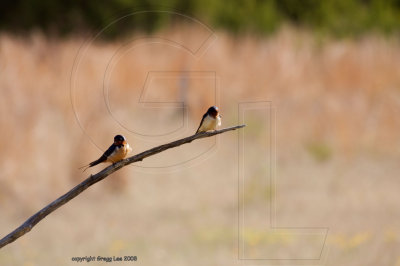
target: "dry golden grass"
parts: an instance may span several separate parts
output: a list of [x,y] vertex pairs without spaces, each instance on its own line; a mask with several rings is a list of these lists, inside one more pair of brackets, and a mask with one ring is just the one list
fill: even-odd
[[[232,37],[222,32],[216,32],[217,38],[203,54],[194,55],[175,45],[181,43],[194,51],[208,34],[200,29],[186,27],[155,34],[176,41],[173,45],[160,39],[111,42],[96,41],[85,47],[85,39],[79,37],[62,40],[48,38],[36,33],[23,38],[0,34],[0,148],[0,234],[4,236],[32,214],[101,167],[82,173],[76,169],[97,157],[107,148],[116,133],[124,133],[136,152],[194,132],[204,111],[215,102],[220,106],[224,126],[237,124],[238,102],[271,101],[276,111],[277,143],[276,187],[258,183],[270,168],[254,153],[249,159],[256,166],[248,169],[245,204],[254,226],[245,229],[243,238],[251,256],[278,254],[287,257],[314,253],[319,240],[304,245],[294,236],[275,236],[262,226],[269,218],[262,212],[274,197],[276,225],[292,227],[328,227],[329,231],[322,259],[314,263],[330,265],[400,265],[400,249],[398,180],[400,147],[400,46],[397,40],[382,39],[372,36],[357,41],[317,40],[308,34],[285,29],[275,36],[265,39],[252,36]],[[74,256],[114,256],[137,255],[141,265],[230,265],[241,264],[237,260],[237,188],[237,133],[220,137],[213,151],[202,155],[213,144],[213,140],[203,140],[126,168],[90,189],[45,219],[30,233],[0,251],[0,265],[76,265],[70,260]],[[262,117],[256,115],[247,121],[246,135],[250,148],[255,150],[266,141],[257,125],[263,122]],[[178,103],[139,103],[140,94],[146,102],[186,102],[185,117]],[[194,154],[201,157],[184,164],[178,164]],[[148,71],[155,75],[143,90]],[[77,53],[80,66],[73,68]],[[114,117],[107,111],[106,99]],[[177,164],[168,168],[153,168]]]

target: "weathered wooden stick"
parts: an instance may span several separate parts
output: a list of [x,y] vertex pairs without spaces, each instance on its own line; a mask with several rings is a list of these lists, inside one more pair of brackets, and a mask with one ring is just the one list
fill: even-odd
[[201,133],[197,134],[162,145],[153,148],[128,158],[122,160],[114,164],[107,167],[98,173],[89,177],[66,193],[46,206],[27,220],[20,226],[0,240],[0,248],[1,248],[10,243],[27,233],[38,223],[48,215],[81,193],[92,185],[102,180],[114,172],[125,166],[138,161],[142,161],[143,159],[164,151],[193,141],[194,140],[209,137],[229,131],[245,127],[245,124],[214,131]]

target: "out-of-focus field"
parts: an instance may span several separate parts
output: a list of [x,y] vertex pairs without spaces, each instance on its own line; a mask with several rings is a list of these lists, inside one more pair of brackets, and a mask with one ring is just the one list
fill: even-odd
[[[238,148],[238,132],[225,133],[214,139],[200,140],[125,168],[92,187],[42,221],[28,234],[0,250],[0,265],[77,265],[70,258],[77,256],[138,256],[137,263],[114,263],[118,265],[216,265],[257,264],[400,265],[400,209],[399,182],[400,164],[400,45],[398,41],[371,36],[358,40],[319,40],[307,34],[286,29],[267,39],[248,36],[234,37],[218,32],[208,48],[195,55],[190,52],[206,40],[207,35],[197,29],[184,28],[158,33],[163,39],[85,43],[85,38],[51,39],[36,33],[24,38],[0,34],[0,235],[4,236],[41,208],[102,167],[98,166],[83,173],[77,168],[97,158],[110,144],[114,135],[120,133],[125,135],[136,153],[156,145],[191,134],[196,130],[202,114],[210,105],[217,103],[222,113],[224,127],[238,124],[238,103],[270,101],[276,114],[275,124],[264,124],[263,116],[248,116],[243,134],[247,150],[256,151],[261,147],[273,152],[276,143],[276,164],[267,164],[262,155],[255,152],[244,155]],[[322,254],[314,260],[257,260],[238,260],[238,199],[250,216],[242,229],[240,254],[248,258],[310,258],[319,248],[319,239],[301,244],[289,229],[278,237],[269,230],[269,205],[273,205],[275,226],[329,228]],[[238,160],[247,155],[245,177],[238,174]],[[273,134],[272,143],[268,143],[262,130]],[[276,184],[258,182],[273,177]],[[145,82],[148,71],[155,75]],[[181,101],[185,103],[184,111],[177,102]],[[275,174],[268,176],[271,166]],[[93,261],[87,265],[101,265]]]

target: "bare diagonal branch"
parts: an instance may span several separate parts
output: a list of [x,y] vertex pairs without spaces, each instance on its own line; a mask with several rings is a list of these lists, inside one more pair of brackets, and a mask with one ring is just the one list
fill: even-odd
[[107,167],[98,173],[89,177],[66,193],[46,206],[27,220],[20,226],[0,240],[0,248],[1,248],[17,239],[30,231],[38,223],[48,215],[77,196],[92,185],[102,180],[114,172],[125,166],[138,161],[141,161],[145,158],[159,153],[171,148],[179,146],[183,144],[192,142],[194,140],[209,137],[229,131],[238,129],[243,127],[246,125],[240,125],[210,132],[206,132],[197,134],[184,138],[165,144],[153,148],[123,160]]

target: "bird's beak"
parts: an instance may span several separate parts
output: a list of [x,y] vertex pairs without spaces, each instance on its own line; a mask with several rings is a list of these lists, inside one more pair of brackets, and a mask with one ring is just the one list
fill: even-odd
[[127,144],[127,141],[125,140],[121,143],[125,145]]

